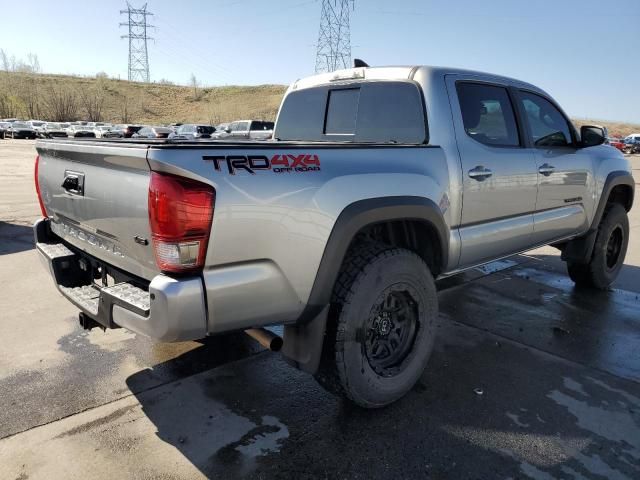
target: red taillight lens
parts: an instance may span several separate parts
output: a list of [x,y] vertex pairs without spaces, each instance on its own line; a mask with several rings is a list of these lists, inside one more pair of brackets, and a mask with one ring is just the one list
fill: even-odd
[[39,181],[39,164],[40,158],[37,154],[35,161],[34,178],[36,191],[39,203],[43,217],[48,217],[42,198]]
[[213,215],[215,199],[215,190],[211,186],[190,179],[152,172],[149,186],[148,203],[150,225],[152,234],[152,242],[158,267],[163,271],[181,273],[200,271],[204,264]]

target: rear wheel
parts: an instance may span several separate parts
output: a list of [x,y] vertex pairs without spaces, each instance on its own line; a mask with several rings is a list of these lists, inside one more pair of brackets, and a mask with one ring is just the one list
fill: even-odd
[[629,235],[629,224],[626,210],[619,204],[613,204],[607,210],[599,226],[592,256],[588,263],[567,263],[569,277],[579,286],[605,290],[615,281],[623,265],[628,245]]
[[434,281],[429,269],[422,259],[410,251],[377,244],[368,244],[351,252],[344,264],[334,290],[332,311],[323,348],[321,363],[316,378],[321,385],[331,392],[342,396],[365,408],[383,407],[399,399],[411,389],[423,372],[432,350],[434,337],[434,322],[437,315],[437,299]]

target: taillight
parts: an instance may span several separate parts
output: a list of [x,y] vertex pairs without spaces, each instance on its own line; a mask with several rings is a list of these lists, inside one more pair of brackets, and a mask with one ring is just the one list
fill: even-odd
[[48,217],[42,198],[39,182],[39,162],[40,158],[37,154],[35,161],[34,178],[36,191],[39,203],[43,217]]
[[152,172],[149,187],[148,201],[149,217],[152,236],[152,242],[157,264],[161,271],[179,273],[195,272],[203,268],[212,221],[215,199],[215,190],[207,184],[171,175]]

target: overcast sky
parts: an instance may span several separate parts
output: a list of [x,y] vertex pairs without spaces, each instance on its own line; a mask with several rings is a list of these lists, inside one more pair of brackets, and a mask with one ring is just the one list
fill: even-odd
[[[527,80],[549,91],[573,117],[640,122],[640,1],[634,0],[356,0],[351,25],[353,56],[362,58],[372,65],[413,64],[443,65],[488,71]],[[156,40],[148,45],[152,81],[166,79],[186,85],[192,73],[205,85],[283,83],[314,73],[321,0],[148,0],[148,9],[155,14],[150,20],[156,27],[150,33]],[[31,0],[22,3],[11,0],[0,0],[0,47],[17,57],[25,57],[30,52],[37,53],[43,72],[91,75],[103,71],[109,75],[126,79],[128,42],[119,37],[127,31],[117,25],[126,18],[118,12],[127,6],[125,1]],[[133,0],[132,6],[140,6],[144,2]]]

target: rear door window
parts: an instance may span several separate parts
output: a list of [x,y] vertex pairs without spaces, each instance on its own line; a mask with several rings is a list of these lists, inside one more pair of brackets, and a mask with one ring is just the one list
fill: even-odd
[[456,86],[465,133],[478,142],[492,146],[514,147],[520,145],[520,141],[513,107],[506,87],[475,83],[458,82]]

